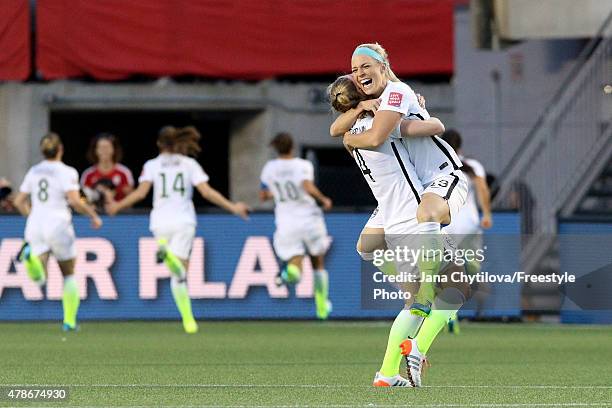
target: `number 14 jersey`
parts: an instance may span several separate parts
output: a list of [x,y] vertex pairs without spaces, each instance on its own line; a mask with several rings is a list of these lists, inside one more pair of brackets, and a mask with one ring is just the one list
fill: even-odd
[[163,153],[157,157],[146,162],[139,178],[139,183],[148,182],[153,183],[153,207],[150,218],[150,229],[155,230],[170,223],[176,225],[196,225],[195,211],[192,199],[194,186],[204,182],[208,182],[209,178],[197,161],[184,155]]

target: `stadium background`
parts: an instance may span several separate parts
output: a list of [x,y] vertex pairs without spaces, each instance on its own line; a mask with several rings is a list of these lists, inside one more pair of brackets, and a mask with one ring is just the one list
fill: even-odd
[[[328,217],[335,243],[329,262],[337,318],[391,317],[393,312],[366,312],[354,307],[358,262],[353,243],[374,202],[356,167],[327,130],[332,119],[324,89],[338,74],[347,72],[350,53],[356,43],[378,41],[389,50],[393,69],[427,100],[429,112],[463,133],[466,154],[481,161],[496,180],[495,220],[495,230],[527,234],[521,254],[508,254],[530,273],[548,274],[565,270],[583,253],[563,246],[556,234],[612,234],[612,155],[610,77],[610,3],[605,1],[559,2],[516,2],[398,0],[381,2],[271,1],[118,1],[16,0],[0,3],[0,111],[0,174],[18,186],[28,168],[40,159],[37,140],[50,129],[62,134],[67,147],[65,161],[82,172],[87,165],[84,153],[91,137],[102,130],[118,134],[126,151],[125,164],[137,175],[144,161],[155,154],[155,132],[162,126],[195,124],[204,136],[201,162],[211,177],[211,184],[235,200],[244,200],[263,213],[271,209],[256,202],[260,170],[271,154],[266,142],[278,131],[289,130],[297,138],[299,155],[314,161],[318,186],[335,200],[336,209]],[[80,312],[83,319],[145,318],[174,318],[168,292],[161,281],[156,300],[139,300],[137,239],[149,237],[143,215],[147,203],[134,214],[119,217],[95,234],[77,226],[78,236],[106,238],[113,243],[116,255],[112,273],[119,289],[119,301],[100,300],[92,289]],[[195,201],[203,214],[199,227],[206,244],[206,273],[229,286],[234,267],[219,259],[239,259],[246,237],[271,235],[273,226],[270,214],[257,215],[247,225],[210,210],[202,200]],[[22,232],[23,220],[9,214],[0,216],[2,290],[0,320],[56,319],[58,311],[46,300],[25,300],[22,283],[12,280],[19,271],[9,256]],[[202,300],[202,318],[311,318],[310,301],[304,298],[273,299],[261,288],[253,288],[245,300]],[[562,314],[563,298],[546,284],[518,287],[512,298],[513,308],[495,317],[552,316],[573,322],[612,322],[611,312]],[[124,310],[119,302],[133,302]]]

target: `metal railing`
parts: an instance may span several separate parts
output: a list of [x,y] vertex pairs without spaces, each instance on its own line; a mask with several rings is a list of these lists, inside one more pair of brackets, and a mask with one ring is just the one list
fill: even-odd
[[529,134],[522,145],[501,174],[498,194],[494,203],[497,208],[518,208],[523,214],[523,233],[529,234],[523,245],[523,268],[532,273],[537,263],[553,244],[557,226],[557,217],[560,212],[567,214],[575,209],[581,197],[606,164],[612,152],[612,95],[604,91],[605,85],[612,85],[612,13],[610,13],[595,37],[591,39]]

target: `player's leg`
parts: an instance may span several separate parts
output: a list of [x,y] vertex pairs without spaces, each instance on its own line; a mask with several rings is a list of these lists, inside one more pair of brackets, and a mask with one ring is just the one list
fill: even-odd
[[43,225],[35,225],[35,221],[28,219],[25,232],[25,240],[16,258],[22,262],[30,279],[39,286],[43,286],[46,282],[46,272],[45,267],[46,263],[46,259],[51,248],[45,243],[43,235]]
[[75,259],[59,260],[57,261],[63,276],[63,292],[62,296],[63,316],[63,327],[64,331],[72,331],[77,329],[77,316],[80,303],[80,297],[78,287],[74,276],[75,266]]
[[328,251],[331,243],[323,217],[317,217],[317,219],[313,219],[311,223],[308,223],[309,228],[304,231],[303,241],[310,258],[313,269],[314,277],[314,294],[317,318],[322,320],[326,319],[331,311],[332,306],[329,300],[329,279],[327,270],[325,268],[325,255]]
[[154,233],[158,241],[159,249],[157,254],[158,259],[162,260],[171,272],[171,291],[178,310],[181,315],[183,326],[185,331],[190,334],[198,332],[198,326],[193,315],[191,302],[188,291],[187,280],[187,273],[189,262],[189,258],[195,233],[195,227],[191,226],[182,226],[166,231],[159,230]]
[[[438,273],[442,262],[444,245],[441,235],[441,224],[450,224],[452,217],[463,205],[467,196],[467,180],[461,171],[457,171],[456,174],[442,176],[432,182],[425,190],[422,196],[421,201],[417,209],[418,232],[420,236],[419,247],[422,251],[418,259],[419,271],[423,277],[432,276]],[[424,282],[416,295],[413,307],[413,313],[427,316],[435,295],[435,284]]]
[[303,242],[302,232],[298,230],[285,228],[277,228],[273,237],[273,246],[276,254],[283,263],[276,278],[276,284],[279,286],[289,284],[296,284],[301,279],[302,263],[306,251]]

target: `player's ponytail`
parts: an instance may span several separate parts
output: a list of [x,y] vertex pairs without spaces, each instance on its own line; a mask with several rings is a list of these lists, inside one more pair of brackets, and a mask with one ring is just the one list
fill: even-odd
[[47,159],[52,159],[56,158],[62,146],[61,140],[58,134],[52,132],[47,134],[41,139],[40,144],[40,149],[43,156]]
[[174,140],[174,152],[184,155],[192,157],[196,157],[201,152],[201,148],[199,144],[201,137],[200,133],[198,132],[196,128],[192,126],[176,129]]
[[352,79],[350,75],[343,75],[336,79],[333,83],[328,86],[327,91],[328,97],[331,105],[334,110],[341,113],[347,112],[347,111],[356,107],[365,98],[359,91]]

